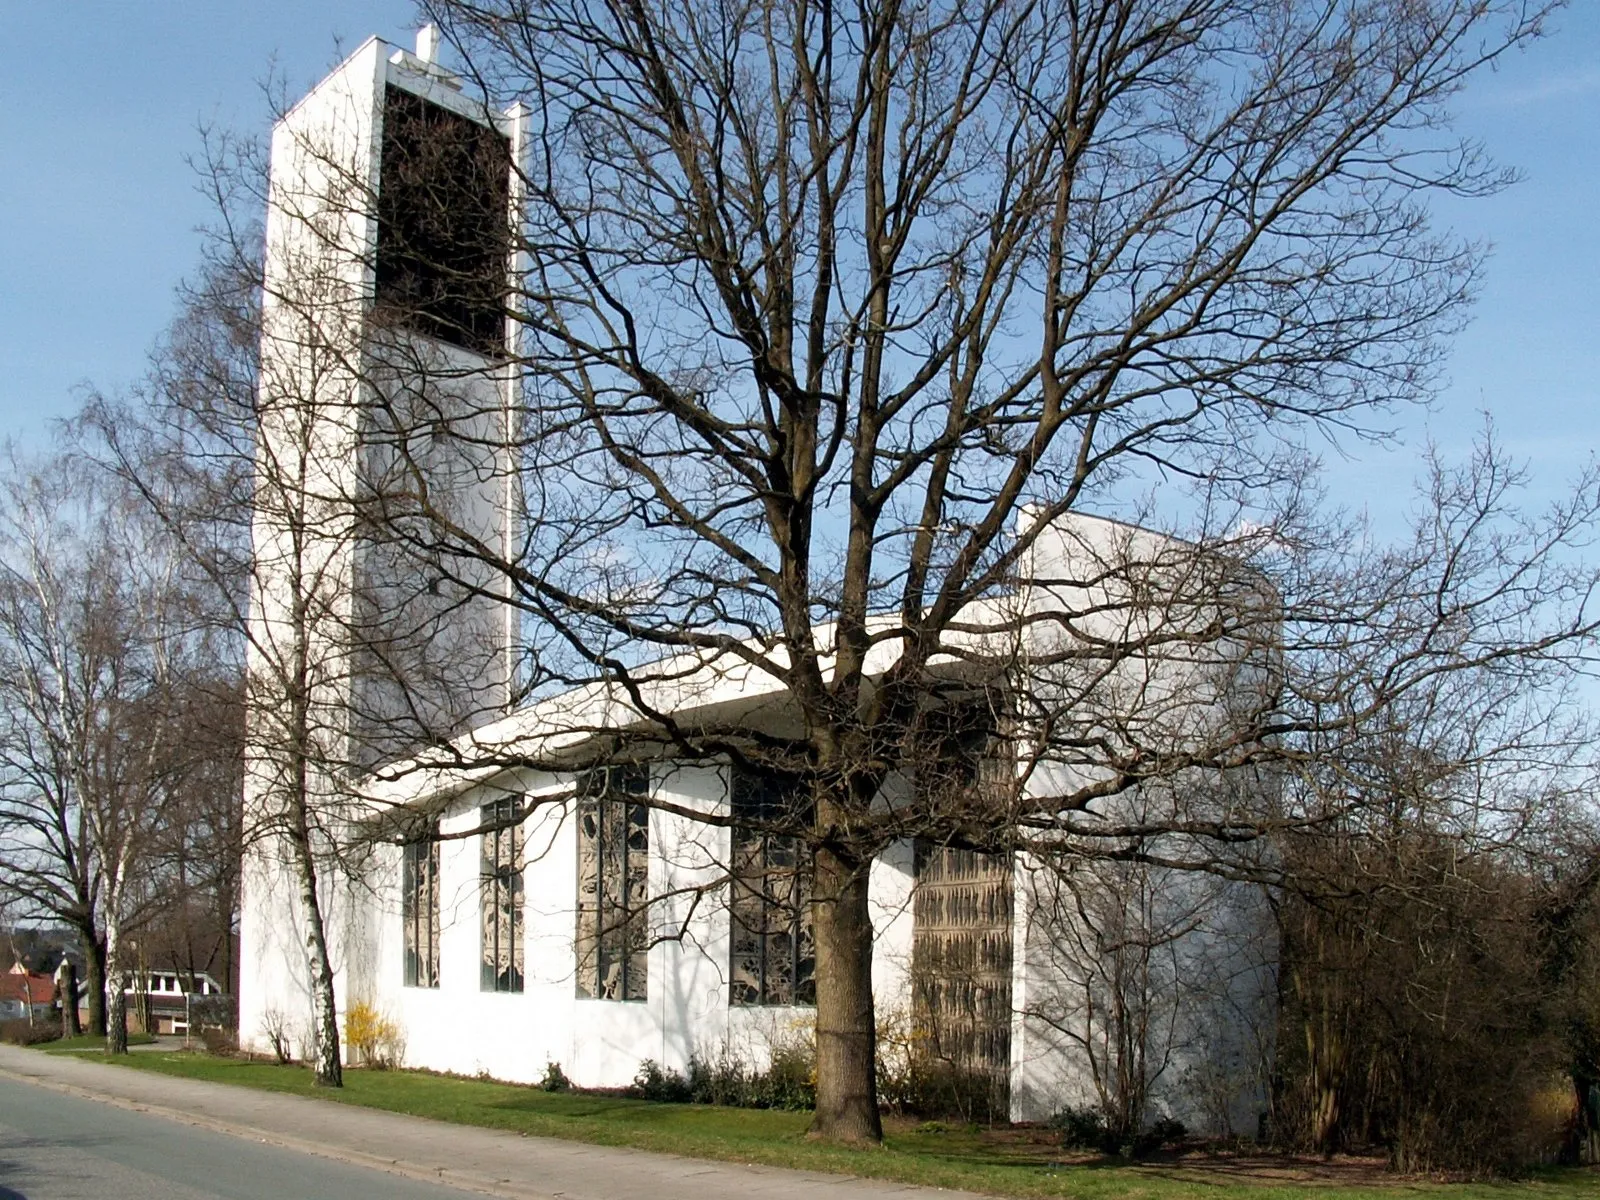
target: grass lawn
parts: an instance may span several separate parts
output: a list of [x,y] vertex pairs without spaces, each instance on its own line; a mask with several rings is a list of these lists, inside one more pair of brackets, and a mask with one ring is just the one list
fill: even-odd
[[1445,1183],[1387,1176],[1371,1160],[1321,1161],[1192,1153],[1170,1160],[1133,1163],[1064,1154],[1043,1131],[1021,1129],[992,1131],[891,1121],[882,1149],[856,1150],[810,1143],[803,1136],[810,1114],[667,1104],[585,1094],[551,1093],[520,1086],[412,1072],[347,1071],[343,1090],[317,1090],[307,1069],[216,1058],[198,1053],[152,1053],[130,1055],[116,1061],[132,1068],[303,1095],[447,1121],[546,1136],[715,1159],[824,1171],[1017,1197],[1110,1197],[1157,1200],[1179,1197],[1285,1199],[1313,1186],[1323,1200],[1365,1197],[1401,1198],[1426,1193],[1441,1200],[1554,1200],[1567,1197],[1600,1199],[1600,1173],[1587,1170],[1548,1171],[1530,1180],[1511,1183]]
[[[33,1048],[53,1051],[82,1051],[86,1050],[103,1051],[105,1047],[105,1037],[86,1034],[71,1038],[57,1039],[51,1042],[38,1044]],[[129,1046],[147,1045],[154,1043],[156,1039],[152,1035],[130,1032],[127,1039]]]

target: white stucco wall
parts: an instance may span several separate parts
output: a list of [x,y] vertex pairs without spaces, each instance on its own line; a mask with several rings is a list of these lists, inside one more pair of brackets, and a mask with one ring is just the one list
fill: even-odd
[[[1083,836],[1061,835],[1056,856],[1018,856],[1013,972],[1012,1117],[1041,1121],[1065,1106],[1098,1105],[1097,1083],[1115,1078],[1118,1033],[1143,1024],[1138,1070],[1149,1084],[1145,1117],[1174,1116],[1196,1131],[1253,1134],[1265,1103],[1274,999],[1275,933],[1266,895],[1256,886],[1202,871],[1095,860],[1099,851],[1131,849],[1126,839],[1098,840],[1092,830],[1124,824],[1152,828],[1232,811],[1243,817],[1270,801],[1271,782],[1247,770],[1195,768],[1092,801],[1071,813]],[[1101,739],[1121,752],[1176,755],[1224,742],[1243,712],[1267,703],[1274,607],[1260,580],[1232,561],[1154,532],[1074,514],[1039,531],[1019,604],[1032,612],[1075,613],[1067,630],[1050,627],[1038,641],[1044,651],[1082,642],[1121,647],[1121,657],[1031,668],[1033,694],[1056,697],[1062,723],[1057,743],[1037,746],[1028,789],[1035,797],[1065,796],[1107,777],[1105,769],[1074,751],[1076,740]],[[1247,868],[1260,847],[1232,846],[1168,833],[1146,838],[1141,849],[1152,857],[1230,870]],[[1116,947],[1143,940],[1150,952],[1122,950],[1121,966],[1140,956],[1137,983],[1119,971]],[[1112,989],[1136,1010],[1121,1030],[1112,1014]]]
[[[1138,1067],[1148,1084],[1145,1118],[1174,1117],[1196,1132],[1255,1134],[1264,1105],[1272,1042],[1275,938],[1265,895],[1252,886],[1160,868],[1133,867],[1085,868],[1081,886],[1088,920],[1063,885],[1058,871],[1023,857],[1018,864],[1012,1067],[1012,1118],[1043,1121],[1065,1107],[1098,1106],[1101,1097],[1095,1083],[1116,1080],[1120,1034],[1140,1023],[1144,1026]],[[1133,926],[1126,934],[1153,933],[1145,962],[1136,947],[1127,953],[1121,973],[1107,943],[1094,936],[1124,911]],[[1130,1020],[1120,1026],[1111,1002],[1114,988],[1131,1007]]]
[[[577,861],[575,821],[566,802],[537,807],[525,824],[525,991],[499,994],[480,991],[479,837],[451,837],[479,825],[479,804],[517,790],[536,798],[570,787],[571,779],[542,776],[499,780],[462,796],[442,817],[440,987],[404,987],[398,849],[390,849],[377,884],[377,971],[363,998],[404,1028],[407,1065],[526,1082],[538,1080],[552,1061],[581,1086],[618,1087],[629,1084],[646,1058],[682,1071],[692,1055],[715,1056],[727,1051],[759,1067],[774,1045],[809,1035],[814,1013],[809,1006],[737,1007],[728,1004],[729,918],[722,890],[695,892],[721,878],[728,858],[728,830],[654,808],[649,815],[651,922],[656,942],[649,952],[647,1000],[629,1002],[578,997],[575,976]],[[903,1004],[910,949],[910,844],[896,845],[873,869],[870,892],[879,936],[873,959],[878,1003]],[[716,767],[658,763],[651,771],[652,794],[664,802],[713,811],[726,809],[726,771]]]

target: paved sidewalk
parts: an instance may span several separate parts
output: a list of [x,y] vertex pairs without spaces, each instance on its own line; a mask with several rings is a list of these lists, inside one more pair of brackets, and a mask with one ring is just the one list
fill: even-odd
[[817,1173],[719,1163],[514,1134],[411,1117],[334,1102],[172,1077],[0,1044],[0,1075],[222,1131],[345,1161],[503,1197],[572,1200],[757,1200],[804,1196],[805,1200],[979,1200],[975,1195]]

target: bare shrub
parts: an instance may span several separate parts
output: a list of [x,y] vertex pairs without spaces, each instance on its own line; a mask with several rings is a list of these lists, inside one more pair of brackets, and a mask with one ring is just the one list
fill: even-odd
[[925,1032],[916,1029],[908,1009],[903,1006],[883,1008],[877,1015],[876,1040],[876,1072],[880,1104],[889,1111],[903,1113],[917,1111],[919,1064],[927,1038]]
[[288,1065],[294,1061],[293,1046],[294,1036],[290,1020],[277,1008],[269,1008],[263,1013],[261,1021],[261,1032],[272,1051],[279,1065]]
[[25,1019],[0,1022],[0,1041],[14,1045],[27,1046],[43,1044],[57,1040],[61,1037],[60,1025],[53,1021],[30,1022]]

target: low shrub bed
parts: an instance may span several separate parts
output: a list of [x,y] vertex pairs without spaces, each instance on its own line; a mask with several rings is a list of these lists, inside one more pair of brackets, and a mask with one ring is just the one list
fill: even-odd
[[8,1021],[0,1022],[0,1042],[24,1046],[38,1045],[55,1041],[61,1037],[60,1025],[43,1022],[30,1022],[24,1019],[16,1019]]
[[627,1095],[635,1098],[665,1103],[689,1103],[743,1108],[806,1111],[815,1107],[815,1058],[807,1046],[776,1048],[766,1069],[753,1068],[738,1057],[726,1054],[714,1057],[691,1056],[686,1073],[662,1067],[653,1060],[644,1060]]

